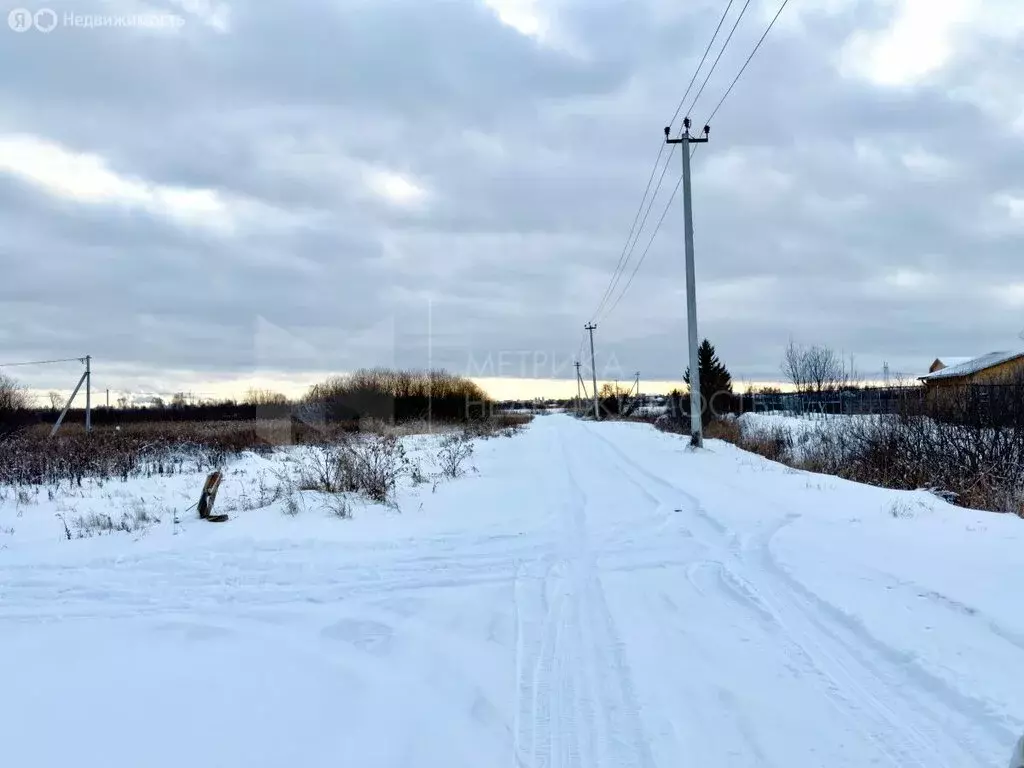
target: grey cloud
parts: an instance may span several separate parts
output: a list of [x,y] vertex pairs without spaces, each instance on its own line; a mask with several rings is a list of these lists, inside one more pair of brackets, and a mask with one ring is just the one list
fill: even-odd
[[[89,351],[123,370],[158,379],[162,368],[220,374],[258,370],[325,371],[390,361],[505,374],[572,376],[581,333],[618,259],[666,119],[671,115],[717,17],[718,4],[575,2],[560,4],[556,20],[585,56],[545,47],[504,26],[478,2],[319,3],[303,0],[292,5],[234,2],[227,34],[189,22],[177,37],[126,30],[69,30],[4,37],[0,66],[19,75],[1,84],[0,130],[32,134],[107,158],[115,172],[161,184],[209,188],[290,214],[294,224],[219,234],[185,227],[157,214],[58,200],[20,180],[0,177],[0,258],[11,278],[0,285],[0,310],[17,332],[4,337],[8,355],[47,356]],[[1019,279],[1019,240],[983,229],[992,193],[1021,188],[1021,137],[949,88],[964,85],[964,68],[952,67],[927,86],[892,92],[838,76],[833,56],[854,30],[884,24],[884,13],[865,3],[833,16],[805,14],[799,27],[776,30],[714,122],[711,143],[693,158],[702,335],[710,336],[738,378],[776,378],[779,354],[789,335],[853,352],[866,369],[913,369],[940,352],[972,353],[1012,344],[1024,320],[991,300],[991,289]],[[627,295],[598,329],[600,356],[648,379],[678,378],[685,363],[681,212],[678,198]],[[421,211],[389,206],[362,189],[363,166],[405,173],[431,195]],[[750,17],[694,110],[695,121],[706,117],[760,32],[761,18]],[[899,155],[914,148],[952,160],[951,175],[928,176],[899,167]],[[992,43],[990,59],[965,59],[977,74],[997,65],[1011,78],[1021,76],[1010,42]],[[920,289],[886,286],[885,276],[917,269],[932,280]],[[880,153],[880,163],[858,157],[857,142]],[[637,256],[663,207],[655,204]],[[679,175],[674,157],[668,189]]]

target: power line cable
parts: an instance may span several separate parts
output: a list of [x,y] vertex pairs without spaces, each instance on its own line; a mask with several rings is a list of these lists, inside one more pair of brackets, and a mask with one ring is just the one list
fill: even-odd
[[752,0],[747,0],[741,9],[731,29],[729,34],[718,53],[716,58],[708,72],[699,90],[687,111],[688,114],[692,112],[710,79],[729,44],[738,26],[750,4]]
[[609,315],[623,298],[629,290],[638,271],[640,271],[640,267],[656,237],[658,231],[662,226],[665,221],[665,217],[669,215],[669,211],[672,207],[672,203],[675,199],[683,182],[682,176],[680,176],[672,193],[669,197],[669,202],[665,204],[665,209],[662,213],[662,218],[658,219],[647,245],[637,262],[630,277],[622,291],[604,314],[605,318]]
[[[611,297],[625,272],[625,266],[631,257],[642,234],[644,227],[662,186],[663,181],[668,171],[672,158],[674,155],[675,146],[673,144],[661,173],[654,193],[650,199],[643,217],[640,227],[637,231],[631,247],[629,249],[629,258],[627,258],[622,270],[615,274],[607,292],[607,297],[601,306],[603,307],[607,299]],[[600,314],[600,307],[597,313]]]
[[[757,42],[750,54],[704,124],[709,124],[721,107],[750,63],[790,0],[783,0],[778,10]],[[665,209],[645,249],[623,289],[608,310],[604,314],[605,319],[613,311],[627,291],[631,284],[655,238],[681,184],[681,178],[668,201]],[[695,107],[698,100],[730,41],[750,2],[747,0],[740,12],[728,36],[691,105],[691,110]],[[699,146],[695,144],[691,150],[691,159],[696,152]]]
[[719,20],[718,24],[691,79],[669,124],[673,125],[678,117],[695,81],[700,72],[729,12],[735,0],[729,0],[729,1]]
[[627,259],[627,252],[637,224],[644,206],[665,147],[665,143],[660,143],[659,152],[653,166],[642,198],[639,205],[624,246],[611,278],[599,303],[591,317],[596,317],[600,312],[613,288],[612,283]]
[[[593,314],[595,318],[599,315],[620,279],[638,241],[644,225],[642,223],[640,230],[636,232],[636,226],[651,188],[651,184],[657,171],[666,144],[660,142],[659,151],[651,170],[645,190],[630,228],[625,245],[610,279],[609,284]],[[698,64],[669,124],[674,124],[706,60],[735,0],[729,0],[725,8]],[[664,177],[664,170],[644,217],[644,223],[661,185],[661,181]],[[670,159],[666,161],[666,169],[671,157],[670,152]],[[748,5],[751,0],[747,0]]]
[[738,81],[757,52],[789,1],[790,0],[783,0],[778,10],[741,68],[721,98],[709,117],[706,123],[710,123],[719,110],[726,99],[730,94]]
[[0,368],[16,368],[20,366],[48,366],[57,362],[85,362],[85,357],[63,357],[62,359],[54,360],[30,360],[26,362],[2,362]]

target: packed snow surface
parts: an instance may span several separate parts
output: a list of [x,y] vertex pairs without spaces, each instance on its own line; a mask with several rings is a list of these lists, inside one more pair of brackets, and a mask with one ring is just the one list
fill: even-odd
[[[682,439],[636,424],[593,424],[556,414],[538,418],[523,435],[478,443],[473,474],[457,480],[402,489],[398,511],[367,505],[346,521],[311,503],[292,518],[279,502],[237,513],[220,526],[185,518],[176,535],[167,513],[144,535],[120,533],[68,542],[56,513],[109,509],[115,518],[126,498],[182,509],[195,498],[199,476],[108,483],[71,498],[20,500],[11,492],[0,505],[0,746],[3,764],[23,768],[249,768],[277,766],[605,768],[919,766],[1004,766],[1024,726],[1023,521],[955,508],[926,494],[887,491],[787,469],[715,441],[694,453]],[[254,496],[257,473],[279,460],[250,456],[229,467],[218,508]]]

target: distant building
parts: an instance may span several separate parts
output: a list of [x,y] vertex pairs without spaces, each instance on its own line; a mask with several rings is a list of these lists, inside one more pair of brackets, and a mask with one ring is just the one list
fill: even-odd
[[1014,381],[1024,381],[1024,351],[999,351],[954,363],[958,358],[935,359],[927,374],[918,378],[929,388],[956,386],[971,384],[996,384]]

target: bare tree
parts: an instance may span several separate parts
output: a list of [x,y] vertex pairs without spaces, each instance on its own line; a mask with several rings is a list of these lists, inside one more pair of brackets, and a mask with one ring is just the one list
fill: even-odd
[[844,383],[846,378],[842,361],[833,349],[820,345],[814,345],[805,350],[804,361],[807,388],[818,393],[835,390]]
[[807,350],[798,344],[791,338],[785,350],[781,370],[786,379],[792,384],[799,393],[807,390],[808,377],[807,366]]
[[58,391],[51,391],[47,393],[52,411],[53,410],[58,410],[62,408],[63,402],[63,398]]
[[13,379],[1,373],[0,374],[0,413],[30,408],[30,398],[27,391]]
[[287,405],[289,401],[287,395],[267,389],[262,389],[250,388],[247,393],[244,402],[248,405],[264,406],[279,405]]
[[792,383],[798,392],[823,392],[834,391],[850,385],[857,380],[857,375],[853,369],[851,360],[851,369],[847,370],[845,363],[832,348],[822,345],[803,346],[796,343],[791,339],[785,350],[781,370],[786,379]]

